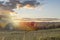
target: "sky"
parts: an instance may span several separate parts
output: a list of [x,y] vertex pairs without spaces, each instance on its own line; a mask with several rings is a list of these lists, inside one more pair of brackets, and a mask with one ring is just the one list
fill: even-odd
[[[14,11],[19,14],[19,17],[26,18],[60,18],[60,7],[59,3],[60,5],[60,0],[43,0],[45,1],[40,1],[44,3],[42,6],[37,7],[33,9],[22,8],[17,10],[15,8]],[[39,1],[41,0],[37,0]],[[0,0],[0,1],[1,1],[2,0]]]

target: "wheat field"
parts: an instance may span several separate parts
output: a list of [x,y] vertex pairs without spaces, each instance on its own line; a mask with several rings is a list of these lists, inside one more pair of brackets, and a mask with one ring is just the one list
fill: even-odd
[[56,28],[58,29],[50,29],[42,30],[30,31],[5,31],[7,30],[3,31],[5,30],[1,31],[0,32],[0,40],[60,40],[60,28]]

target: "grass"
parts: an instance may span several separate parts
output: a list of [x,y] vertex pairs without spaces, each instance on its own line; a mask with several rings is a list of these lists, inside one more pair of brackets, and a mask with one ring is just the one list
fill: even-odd
[[0,40],[60,40],[60,28],[56,28],[58,29],[51,29],[43,30],[31,31],[0,31]]

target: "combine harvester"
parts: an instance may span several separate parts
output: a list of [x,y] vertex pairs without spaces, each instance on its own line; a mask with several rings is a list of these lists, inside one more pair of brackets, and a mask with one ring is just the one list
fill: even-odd
[[8,10],[0,10],[0,29],[7,30],[34,30],[38,28],[35,28],[35,22],[28,22],[30,21],[26,22],[28,21],[24,21],[23,17],[22,19],[16,17],[18,16],[15,12]]

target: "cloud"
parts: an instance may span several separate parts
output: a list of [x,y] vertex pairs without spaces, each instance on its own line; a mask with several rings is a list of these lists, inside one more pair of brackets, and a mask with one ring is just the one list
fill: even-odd
[[[34,8],[41,5],[41,3],[36,0],[9,0],[8,2],[4,1],[6,2],[2,2],[3,7],[6,9],[10,9],[11,10],[17,7],[20,7],[18,8],[23,7],[30,8]],[[0,4],[1,4],[1,3],[0,2]],[[20,5],[17,5],[18,4]]]
[[28,4],[31,6],[37,7],[35,6],[37,6],[41,4],[35,0],[30,0],[32,1],[25,1],[22,3],[23,5],[24,6]]

